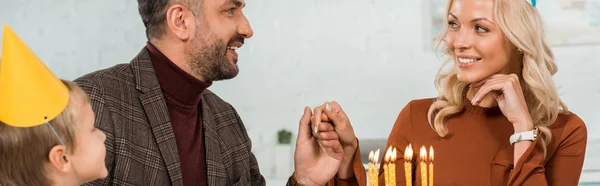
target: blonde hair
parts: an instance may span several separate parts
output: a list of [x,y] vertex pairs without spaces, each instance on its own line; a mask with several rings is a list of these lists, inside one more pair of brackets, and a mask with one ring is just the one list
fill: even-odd
[[[49,153],[52,148],[61,144],[50,128],[44,124],[39,126],[23,128],[10,126],[0,122],[0,165],[3,165],[0,169],[0,185],[4,186],[25,185],[52,185],[51,180],[47,177],[45,165],[49,160]],[[75,130],[78,113],[74,100],[78,100],[79,104],[90,104],[90,99],[84,91],[75,83],[69,81],[61,80],[68,87],[70,94],[69,102],[65,110],[48,123],[54,128],[69,150],[69,154],[73,154],[76,148],[75,141]]]
[[[551,133],[548,127],[555,121],[559,113],[567,113],[568,109],[560,98],[552,77],[557,71],[557,67],[554,61],[554,56],[543,35],[543,26],[541,17],[536,9],[524,0],[495,0],[494,13],[500,28],[507,37],[517,48],[522,50],[523,55],[521,81],[521,85],[533,124],[538,127],[542,135],[542,141],[544,145],[544,152],[551,139]],[[465,95],[468,88],[467,83],[459,81],[457,77],[457,69],[454,65],[449,71],[444,68],[450,63],[451,59],[447,59],[436,73],[435,84],[440,96],[431,106],[428,112],[429,125],[436,131],[439,136],[445,137],[448,133],[445,123],[446,119],[458,114],[464,110]],[[447,56],[452,56],[454,52],[449,49],[444,40],[446,36],[448,27],[434,39],[442,49]],[[449,0],[446,11],[447,16],[451,8],[453,0]]]

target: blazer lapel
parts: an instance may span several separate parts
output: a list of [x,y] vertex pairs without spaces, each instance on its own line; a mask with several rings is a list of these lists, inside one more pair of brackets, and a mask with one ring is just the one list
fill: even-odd
[[208,103],[202,98],[202,120],[204,129],[205,137],[204,139],[205,143],[206,165],[207,167],[207,185],[214,186],[227,185],[227,175],[221,151],[221,143],[223,143],[217,129],[216,123],[213,117],[211,109]]
[[182,180],[182,176],[175,136],[171,124],[166,102],[159,83],[154,71],[147,49],[144,47],[142,50],[131,63],[133,69],[133,73],[136,79],[136,88],[142,92],[140,99],[146,114],[155,139],[158,145],[160,153],[166,166],[172,185],[183,185]]

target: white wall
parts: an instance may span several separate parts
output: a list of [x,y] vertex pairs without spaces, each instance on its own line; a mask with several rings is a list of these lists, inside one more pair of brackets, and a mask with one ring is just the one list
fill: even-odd
[[[426,48],[424,17],[422,1],[405,0],[247,0],[246,13],[256,33],[240,51],[240,75],[235,79],[213,84],[211,89],[230,102],[237,108],[252,136],[262,169],[272,166],[266,163],[272,156],[271,151],[275,143],[277,129],[288,128],[295,132],[304,105],[314,106],[329,100],[338,100],[351,117],[357,136],[361,139],[386,138],[398,113],[409,100],[437,95],[433,86],[433,78],[440,61]],[[59,77],[69,79],[74,79],[88,72],[129,61],[145,44],[144,29],[138,14],[136,0],[0,0],[0,24],[8,24]],[[600,138],[600,110],[597,106],[600,101],[600,46],[554,47],[560,71],[556,76],[562,97],[571,109],[587,122],[590,138]]]

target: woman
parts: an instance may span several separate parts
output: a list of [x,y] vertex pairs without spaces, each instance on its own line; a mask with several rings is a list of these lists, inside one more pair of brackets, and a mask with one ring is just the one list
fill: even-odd
[[[448,26],[438,37],[451,63],[444,63],[436,77],[436,84],[440,94],[439,98],[413,100],[401,111],[388,139],[387,146],[398,148],[396,173],[397,185],[405,185],[404,162],[404,151],[409,144],[413,147],[412,162],[412,175],[415,185],[420,185],[419,149],[424,146],[429,150],[430,145],[434,150],[434,185],[577,185],[582,168],[586,146],[587,132],[583,121],[576,115],[569,112],[561,100],[551,76],[557,71],[552,52],[543,37],[542,20],[533,3],[523,0],[450,0],[447,9]],[[317,135],[323,140],[339,138],[344,150],[345,157],[354,154],[354,158],[345,158],[342,164],[352,164],[351,168],[340,170],[340,173],[353,173],[358,183],[366,184],[365,171],[361,164],[356,141],[350,123],[337,103],[328,104],[332,110],[317,108],[318,113],[323,112]],[[383,168],[379,169],[379,183],[383,184]],[[335,125],[335,135],[330,133]],[[448,69],[445,64],[454,64]]]

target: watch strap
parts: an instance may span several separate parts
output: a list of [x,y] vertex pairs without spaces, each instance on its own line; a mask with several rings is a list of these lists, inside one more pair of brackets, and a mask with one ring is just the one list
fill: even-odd
[[510,136],[510,144],[513,145],[518,142],[523,141],[534,141],[537,137],[539,133],[539,131],[537,127],[536,126],[533,130],[521,132],[514,133],[514,134]]

